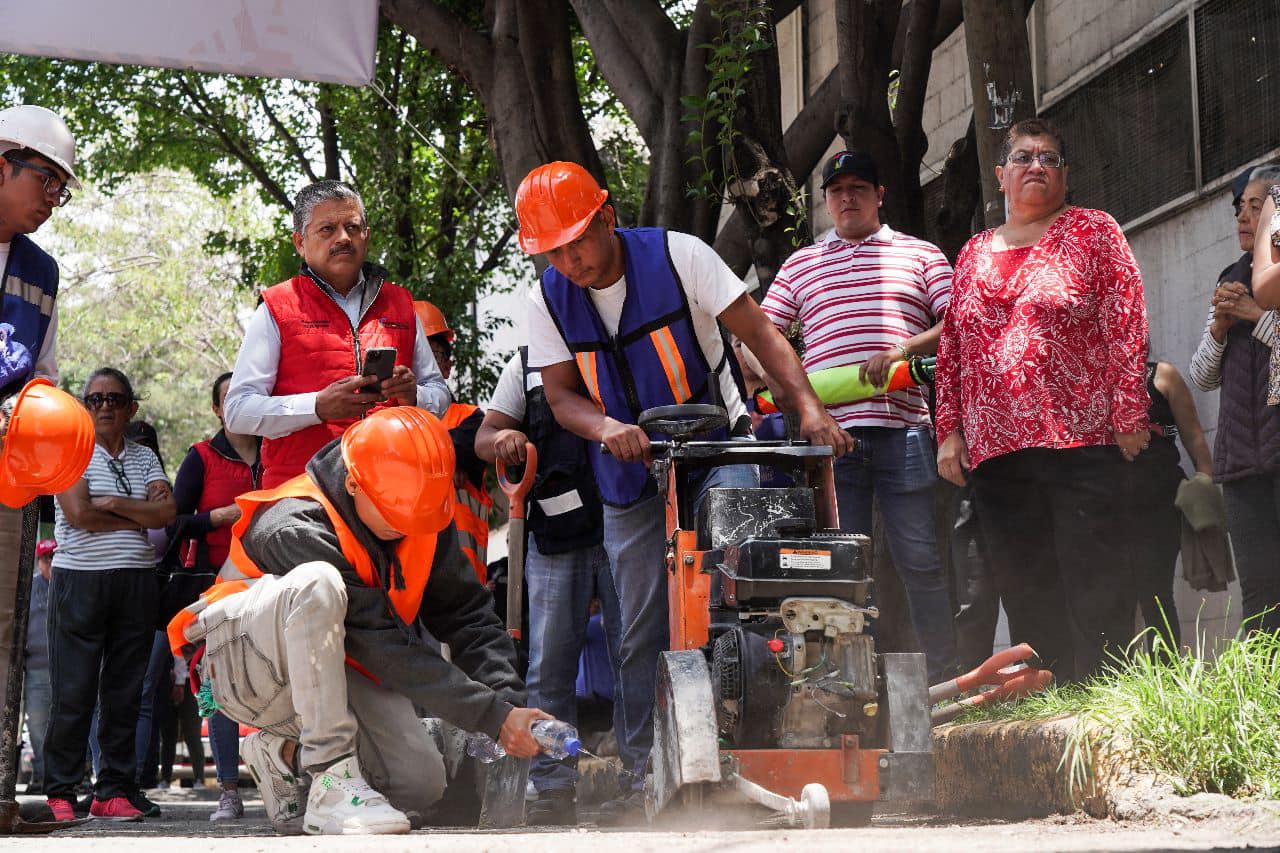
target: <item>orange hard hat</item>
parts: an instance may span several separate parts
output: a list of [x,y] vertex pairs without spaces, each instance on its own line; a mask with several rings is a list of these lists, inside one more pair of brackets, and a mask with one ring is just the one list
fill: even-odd
[[416,407],[396,406],[375,412],[347,429],[341,440],[341,453],[348,472],[388,523],[396,530],[407,535],[437,533],[451,523],[454,512],[454,450],[448,431],[434,415]]
[[414,309],[426,337],[431,337],[437,334],[446,334],[448,341],[453,342],[455,335],[454,331],[450,328],[442,311],[431,302],[422,300],[412,302]]
[[608,194],[584,167],[572,162],[556,161],[535,168],[523,179],[517,191],[515,204],[519,227],[518,241],[525,254],[538,254],[552,250],[579,237],[608,198]]
[[0,452],[0,501],[11,507],[21,506],[40,494],[55,494],[66,490],[82,476],[92,456],[94,444],[94,432],[91,417],[80,402],[45,379],[38,378],[30,381],[20,392],[14,405]]

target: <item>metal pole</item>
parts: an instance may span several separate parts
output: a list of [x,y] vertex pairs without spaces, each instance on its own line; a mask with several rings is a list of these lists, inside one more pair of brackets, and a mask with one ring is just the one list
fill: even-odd
[[24,680],[24,664],[29,612],[29,606],[40,512],[38,500],[33,500],[23,508],[21,544],[18,559],[18,575],[13,606],[13,634],[3,710],[0,714],[0,834],[13,834],[21,822],[15,795],[19,760],[21,709]]

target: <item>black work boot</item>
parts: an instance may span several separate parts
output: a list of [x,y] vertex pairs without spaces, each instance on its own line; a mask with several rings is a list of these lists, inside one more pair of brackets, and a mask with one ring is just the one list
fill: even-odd
[[647,821],[645,805],[645,791],[641,788],[630,790],[617,797],[602,804],[599,811],[598,824],[602,826],[637,826],[644,825]]
[[552,789],[539,792],[537,799],[529,805],[526,820],[526,826],[576,826],[578,822],[575,801],[575,793],[573,789]]

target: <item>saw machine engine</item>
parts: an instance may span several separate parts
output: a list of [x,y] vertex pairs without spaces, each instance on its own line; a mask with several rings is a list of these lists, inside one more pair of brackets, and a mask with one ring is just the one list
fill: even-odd
[[829,535],[802,539],[752,536],[726,548],[713,580],[711,673],[719,732],[724,744],[743,749],[839,747],[842,735],[856,735],[868,743],[874,736],[879,705],[874,640],[866,631],[878,612],[870,605],[866,536]]

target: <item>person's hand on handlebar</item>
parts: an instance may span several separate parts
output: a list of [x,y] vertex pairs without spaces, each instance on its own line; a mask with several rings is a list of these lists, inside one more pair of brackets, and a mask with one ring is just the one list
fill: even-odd
[[853,440],[826,411],[825,407],[819,406],[814,411],[802,412],[799,419],[800,434],[814,446],[827,445],[832,447],[834,456],[839,457],[852,452],[855,448]]
[[606,450],[618,460],[624,462],[642,462],[647,465],[651,462],[650,441],[648,435],[638,425],[622,423],[612,418],[605,417],[600,433],[599,440]]

